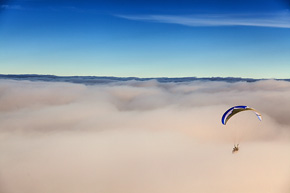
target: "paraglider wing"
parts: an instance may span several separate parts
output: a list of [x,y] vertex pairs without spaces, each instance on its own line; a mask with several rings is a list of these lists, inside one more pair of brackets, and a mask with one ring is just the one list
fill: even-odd
[[223,114],[222,119],[222,124],[226,125],[227,121],[233,116],[238,113],[242,111],[250,110],[254,112],[260,121],[262,120],[262,117],[260,113],[254,109],[247,106],[235,106],[229,109]]

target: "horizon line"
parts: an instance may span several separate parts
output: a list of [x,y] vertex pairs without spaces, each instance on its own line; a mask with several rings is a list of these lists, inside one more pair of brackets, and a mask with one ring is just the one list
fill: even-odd
[[87,77],[106,78],[127,78],[146,79],[160,79],[164,78],[171,79],[191,78],[202,79],[219,78],[224,79],[230,78],[237,79],[243,79],[262,80],[290,80],[290,76],[289,78],[257,78],[249,77],[231,76],[201,76],[203,77],[195,76],[171,76],[149,77],[128,76],[122,76],[104,75],[64,75],[46,74],[26,74],[20,73],[22,74],[0,74],[0,76],[43,76],[62,77],[68,77],[66,78],[73,77]]

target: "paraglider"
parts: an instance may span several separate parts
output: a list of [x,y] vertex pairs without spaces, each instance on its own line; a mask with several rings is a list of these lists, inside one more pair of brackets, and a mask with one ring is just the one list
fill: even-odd
[[[261,121],[262,120],[262,116],[259,112],[254,109],[247,106],[239,105],[241,106],[236,106],[232,107],[225,112],[222,117],[221,121],[223,125],[227,125],[226,124],[232,116],[233,116],[240,112],[250,110],[254,112],[259,120]],[[233,153],[235,153],[239,151],[239,144],[234,144],[234,146],[232,152]]]
[[259,112],[254,109],[247,106],[235,106],[229,109],[223,114],[222,119],[222,124],[226,125],[226,124],[231,117],[236,114],[240,112],[250,110],[254,112],[260,121],[262,120],[262,116]]

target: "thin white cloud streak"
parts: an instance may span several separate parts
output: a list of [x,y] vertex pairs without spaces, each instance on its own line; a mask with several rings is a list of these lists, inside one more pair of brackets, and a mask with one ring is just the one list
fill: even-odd
[[290,28],[290,16],[289,12],[283,12],[285,13],[273,14],[256,15],[250,14],[239,15],[229,14],[219,14],[197,15],[180,16],[172,15],[116,15],[117,17],[130,20],[144,21],[153,22],[184,25],[187,26],[198,27],[207,26],[211,27],[224,26],[246,26],[261,27],[284,28]]
[[[0,193],[37,193],[41,192],[52,193],[77,193],[81,192],[92,193],[149,193],[188,193],[192,192],[213,193],[261,193],[289,193],[290,167],[290,130],[289,111],[290,82],[272,80],[249,83],[244,82],[232,83],[219,82],[159,83],[155,81],[133,81],[114,83],[104,85],[86,86],[78,84],[0,80]],[[261,112],[264,118],[261,123],[251,112],[241,113],[229,121],[226,127],[220,121],[223,112],[235,104],[244,104],[255,108]],[[237,154],[232,156],[231,149],[234,141],[234,130],[240,132],[241,151]]]
[[72,6],[54,7],[46,7],[48,8],[42,7],[34,8],[30,7],[26,7],[19,5],[11,5],[5,4],[0,6],[0,9],[7,10],[11,10],[28,11],[38,11],[49,10],[55,12],[59,12],[68,11],[78,13],[95,13],[91,10],[85,10]]
[[10,5],[4,4],[6,5],[1,5],[1,9],[7,9],[10,10],[8,9],[13,10],[22,10],[26,9],[24,8],[20,5]]

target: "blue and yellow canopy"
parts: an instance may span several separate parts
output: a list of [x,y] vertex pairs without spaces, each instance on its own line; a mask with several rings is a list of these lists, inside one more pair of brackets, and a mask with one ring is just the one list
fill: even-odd
[[254,112],[260,121],[262,120],[262,116],[259,112],[254,109],[247,106],[242,106],[243,105],[239,106],[235,106],[227,110],[223,115],[221,120],[222,124],[226,125],[226,124],[231,117],[236,114],[240,112],[250,110]]

